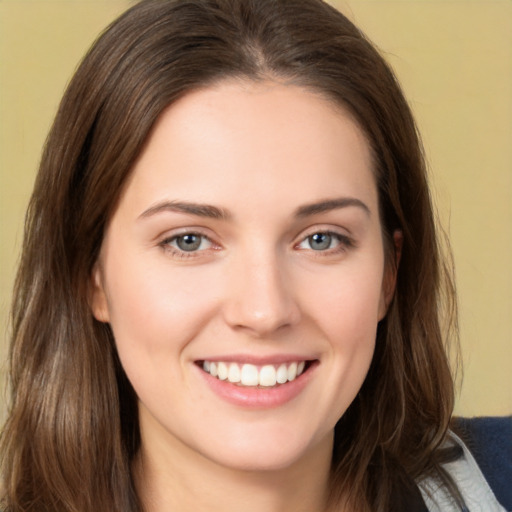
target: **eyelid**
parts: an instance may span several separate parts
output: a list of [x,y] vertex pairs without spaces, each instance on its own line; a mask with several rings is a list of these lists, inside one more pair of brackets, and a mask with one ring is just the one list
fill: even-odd
[[354,238],[350,231],[346,228],[340,226],[336,226],[331,224],[316,224],[301,231],[300,234],[295,237],[298,242],[300,242],[309,237],[313,235],[318,233],[322,233],[334,235],[344,239],[352,239]]
[[[293,244],[294,248],[306,251],[314,252],[316,256],[325,256],[334,254],[345,251],[356,246],[356,241],[352,236],[348,234],[346,229],[329,226],[321,225],[319,226],[313,226],[304,231],[297,237],[298,241]],[[307,249],[305,248],[301,249],[300,245],[307,241],[307,239],[316,234],[326,234],[335,237],[340,241],[336,247],[324,250],[314,250],[313,248]]]
[[154,238],[155,242],[159,244],[166,240],[168,240],[189,234],[192,235],[202,236],[212,241],[217,238],[216,234],[210,229],[201,226],[187,225],[161,230],[159,234]]
[[[158,239],[158,246],[168,253],[181,259],[199,257],[212,250],[219,250],[221,247],[219,243],[215,241],[213,236],[206,234],[204,229],[193,227],[183,227],[170,232],[167,232]],[[197,236],[209,241],[210,243],[209,247],[192,251],[185,251],[171,245],[171,243],[177,239],[189,235]]]

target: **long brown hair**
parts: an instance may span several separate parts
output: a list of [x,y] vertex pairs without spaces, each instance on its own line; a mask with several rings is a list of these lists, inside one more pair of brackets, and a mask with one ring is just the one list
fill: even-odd
[[332,475],[332,499],[349,488],[354,505],[361,510],[386,511],[395,507],[397,492],[425,474],[440,474],[441,446],[446,434],[453,405],[453,386],[439,319],[441,307],[450,319],[454,311],[453,288],[441,261],[421,146],[411,112],[390,68],[361,32],[340,13],[320,0],[144,0],[127,11],[104,32],[81,63],[65,94],[47,141],[26,218],[25,237],[12,308],[12,341],[10,350],[11,406],[1,440],[4,511],[46,512],[107,510],[125,512],[142,510],[129,467],[140,445],[136,397],[120,365],[110,328],[94,319],[88,304],[90,275],[101,246],[104,229],[127,178],[154,123],[165,108],[187,92],[233,76],[251,80],[282,79],[314,90],[349,109],[365,132],[372,148],[385,240],[392,253],[392,234],[399,229],[404,235],[395,296],[386,318],[378,326],[376,350],[370,370],[360,393],[336,427]]

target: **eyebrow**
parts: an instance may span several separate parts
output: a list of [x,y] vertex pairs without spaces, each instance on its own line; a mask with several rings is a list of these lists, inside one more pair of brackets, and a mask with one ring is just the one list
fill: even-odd
[[349,207],[356,207],[360,208],[369,216],[371,216],[371,210],[364,202],[356,198],[350,197],[343,197],[341,198],[329,199],[305,205],[298,208],[295,213],[295,217],[301,218],[338,209]]
[[138,218],[146,218],[162,212],[175,212],[188,214],[201,217],[225,220],[229,219],[231,216],[226,210],[212,205],[178,201],[162,201],[144,211]]
[[[139,219],[146,218],[164,212],[174,212],[183,213],[196,216],[221,220],[228,220],[232,218],[231,213],[224,209],[213,205],[180,201],[163,201],[152,206],[139,215]],[[301,206],[295,210],[294,216],[298,218],[302,218],[338,209],[349,207],[357,207],[363,210],[370,217],[371,211],[367,205],[359,199],[350,197],[339,198],[329,199]]]

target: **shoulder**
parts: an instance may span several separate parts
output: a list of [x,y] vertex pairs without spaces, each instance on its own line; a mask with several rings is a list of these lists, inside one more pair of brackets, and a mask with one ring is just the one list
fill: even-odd
[[[510,483],[512,476],[512,456],[505,456],[503,462],[498,465],[490,463],[491,473],[484,474],[479,464],[482,459],[481,453],[486,452],[486,457],[490,457],[495,448],[488,445],[486,439],[481,437],[477,442],[473,442],[470,437],[465,434],[469,424],[466,424],[466,430],[461,429],[457,421],[454,426],[458,434],[462,435],[469,445],[479,453],[479,461],[459,436],[451,431],[449,443],[458,445],[461,449],[461,455],[458,459],[443,466],[456,485],[466,508],[457,505],[446,488],[440,481],[433,478],[426,478],[419,482],[419,487],[429,511],[434,512],[505,512],[510,509],[506,492],[510,493]],[[496,433],[489,432],[486,436],[499,436],[494,442],[501,446],[502,453],[505,454],[512,449],[511,438],[506,431],[503,438]],[[504,495],[499,485],[493,490],[489,484],[494,484],[493,475],[497,471],[499,475],[498,482],[503,477],[508,483]]]
[[512,511],[512,416],[495,417],[455,418],[454,429],[463,441],[473,456],[486,479],[500,503],[508,510]]

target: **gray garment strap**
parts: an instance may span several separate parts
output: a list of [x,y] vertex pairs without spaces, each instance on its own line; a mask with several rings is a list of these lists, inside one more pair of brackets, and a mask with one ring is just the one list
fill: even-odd
[[463,456],[452,462],[443,465],[444,469],[450,474],[458,488],[466,506],[461,508],[456,502],[442,483],[433,478],[426,478],[417,483],[429,512],[507,512],[498,502],[471,453],[459,437],[450,432],[450,440],[463,448]]

